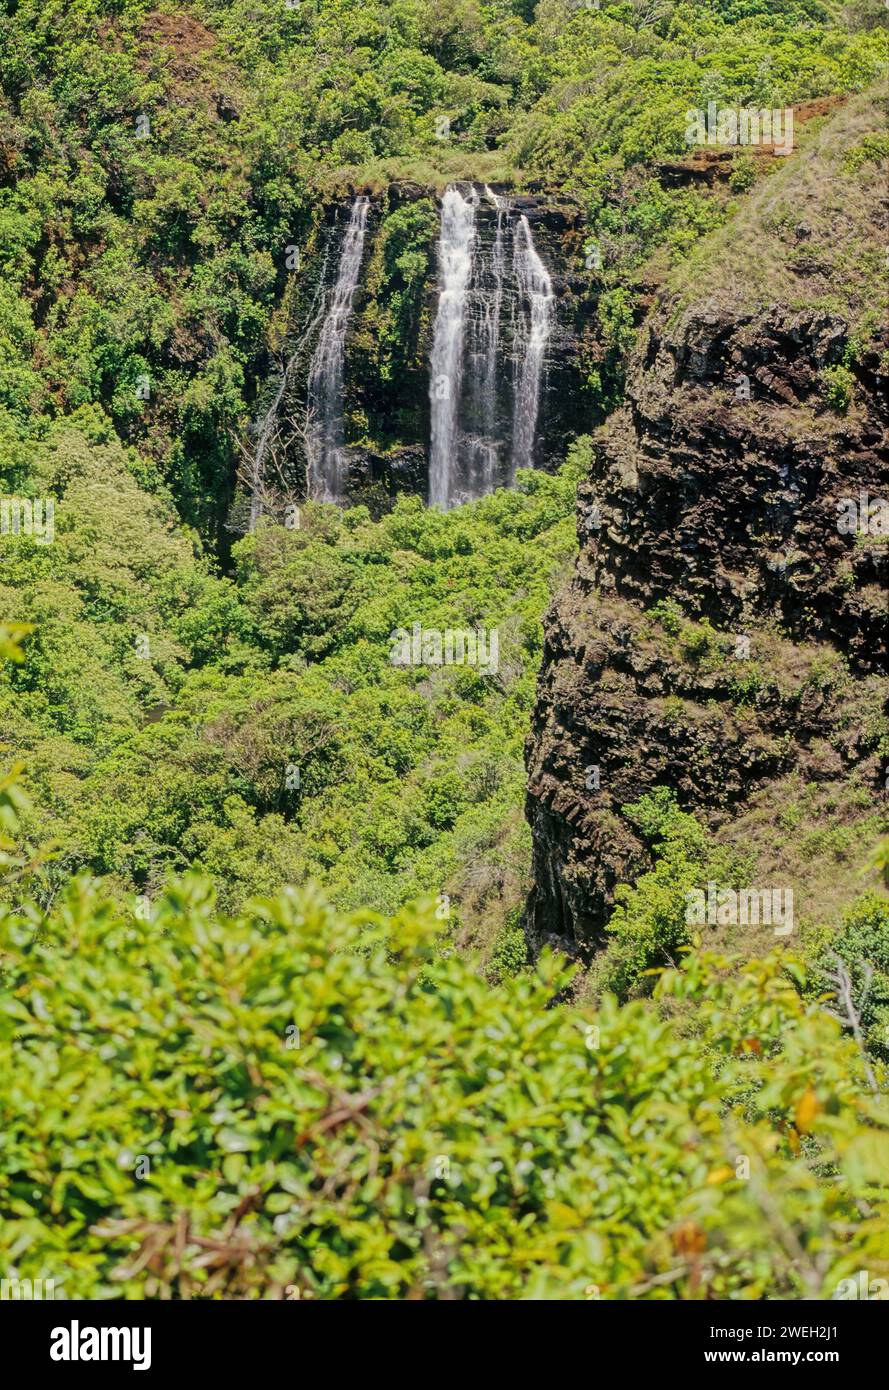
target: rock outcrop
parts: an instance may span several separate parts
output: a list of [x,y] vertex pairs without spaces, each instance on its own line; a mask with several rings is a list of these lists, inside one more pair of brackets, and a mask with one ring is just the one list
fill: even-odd
[[[887,537],[883,533],[887,488],[886,348],[868,317],[866,281],[846,277],[844,292],[828,300],[822,289],[850,248],[877,235],[880,189],[867,178],[851,215],[857,233],[825,253],[817,205],[793,189],[811,187],[810,167],[799,177],[788,170],[788,201],[807,218],[782,232],[783,279],[764,286],[733,280],[731,266],[688,278],[685,292],[668,286],[648,318],[631,364],[625,405],[594,438],[589,476],[578,492],[578,557],[573,578],[545,620],[545,651],[527,756],[527,815],[533,831],[535,886],[528,915],[536,941],[553,936],[592,951],[600,944],[617,884],[630,881],[648,861],[620,808],[657,784],[672,786],[683,804],[720,824],[742,811],[757,790],[789,774],[865,787],[876,803],[884,776],[878,750],[885,690]],[[761,214],[748,225],[775,241]],[[809,159],[831,162],[820,147]]]

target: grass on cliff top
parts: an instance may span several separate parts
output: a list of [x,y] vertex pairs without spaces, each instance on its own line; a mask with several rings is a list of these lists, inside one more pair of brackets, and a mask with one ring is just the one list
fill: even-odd
[[822,306],[845,317],[852,330],[875,326],[886,319],[887,301],[884,263],[884,210],[887,164],[885,149],[886,99],[873,91],[856,95],[829,117],[802,128],[795,149],[741,201],[733,218],[703,241],[675,273],[672,284],[680,292],[674,318],[710,296],[716,305],[731,306],[734,311],[753,310],[765,303],[782,302],[794,307]]
[[353,189],[360,189],[374,196],[379,195],[393,182],[415,183],[440,195],[450,183],[463,181],[494,185],[508,185],[512,191],[522,187],[525,175],[500,151],[469,152],[443,143],[441,153],[431,156],[381,158],[357,165],[343,166],[325,173],[321,181],[321,189],[327,196],[344,197]]
[[[756,861],[756,886],[793,889],[796,929],[804,934],[827,923],[834,927],[859,896],[868,891],[889,901],[873,856],[880,836],[889,830],[885,809],[875,804],[872,788],[855,776],[807,781],[795,771],[752,794],[745,809],[716,833],[718,843],[749,853]],[[732,948],[752,955],[766,955],[773,941],[770,926],[714,928],[707,941],[711,949]]]

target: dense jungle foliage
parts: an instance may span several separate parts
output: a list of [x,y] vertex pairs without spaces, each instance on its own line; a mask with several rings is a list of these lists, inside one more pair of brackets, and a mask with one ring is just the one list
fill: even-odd
[[[590,439],[578,439],[558,473],[521,472],[517,486],[441,515],[406,495],[384,517],[307,502],[297,530],[265,521],[241,537],[225,530],[240,450],[287,306],[286,247],[309,245],[323,202],[353,186],[472,177],[576,194],[603,250],[601,324],[612,357],[595,402],[610,407],[645,279],[730,217],[753,173],[740,161],[729,197],[661,183],[658,166],[683,154],[686,111],[710,101],[778,106],[869,87],[888,57],[878,0],[600,0],[213,0],[157,7],[144,0],[0,0],[0,490],[55,501],[55,537],[0,536],[0,1274],[56,1279],[69,1296],[311,1298],[824,1298],[858,1269],[887,1274],[889,915],[886,896],[864,891],[841,922],[810,921],[804,941],[754,961],[714,952],[685,925],[685,892],[704,872],[738,877],[742,863],[663,790],[625,809],[651,844],[650,867],[623,890],[606,949],[589,975],[547,952],[531,961],[520,921],[531,879],[522,754],[541,657],[541,617],[575,556],[575,488],[590,466]],[[413,623],[500,630],[499,671],[392,667],[389,633]],[[398,212],[391,230],[402,259],[375,268],[389,304],[373,351],[395,384],[404,366],[415,214]],[[867,992],[860,1037],[829,1014],[836,952]]]
[[509,0],[299,0],[226,0],[159,10],[142,0],[22,0],[0,17],[0,268],[0,435],[6,468],[28,476],[30,440],[42,438],[52,420],[97,403],[123,442],[137,445],[152,489],[171,493],[184,520],[215,536],[231,492],[238,428],[244,424],[264,369],[266,333],[287,283],[287,247],[307,242],[321,196],[346,182],[416,176],[442,185],[448,176],[506,177],[517,187],[534,180],[579,194],[589,210],[616,293],[602,309],[619,346],[626,343],[625,270],[659,245],[688,249],[719,215],[707,200],[686,189],[665,189],[652,174],[658,159],[684,152],[687,109],[743,101],[775,107],[868,85],[888,56],[875,0],[840,7],[811,0],[623,0],[623,4]]

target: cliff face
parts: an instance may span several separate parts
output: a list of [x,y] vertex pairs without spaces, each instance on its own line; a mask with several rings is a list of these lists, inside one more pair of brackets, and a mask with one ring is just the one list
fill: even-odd
[[[630,367],[626,404],[594,439],[590,472],[578,498],[579,554],[573,578],[546,618],[544,660],[527,753],[527,813],[534,835],[534,889],[530,915],[536,938],[554,935],[592,947],[600,941],[616,885],[631,880],[646,863],[645,852],[621,814],[621,807],[657,784],[674,786],[682,803],[723,828],[783,780],[851,788],[875,806],[882,784],[879,752],[886,648],[886,537],[882,533],[887,484],[886,342],[875,337],[862,265],[830,300],[822,291],[859,241],[879,246],[880,187],[867,174],[836,228],[833,249],[821,243],[823,200],[851,139],[835,139],[829,130],[736,229],[746,247],[758,234],[782,269],[766,281],[731,261],[732,235],[680,287],[668,286],[651,313]],[[784,202],[796,215],[776,235],[767,218]],[[840,118],[856,132],[863,118],[858,110]]]

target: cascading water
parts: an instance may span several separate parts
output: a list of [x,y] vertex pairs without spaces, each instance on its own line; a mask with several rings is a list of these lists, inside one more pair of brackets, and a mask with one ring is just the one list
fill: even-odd
[[359,197],[354,202],[342,246],[337,278],[330,306],[323,323],[309,372],[308,387],[307,434],[308,482],[310,495],[324,501],[343,501],[346,480],[346,462],[344,448],[343,392],[346,333],[362,263],[369,205],[368,197]]
[[[551,279],[536,249],[527,216],[513,217],[508,201],[485,186],[485,199],[495,209],[496,221],[472,187],[467,196],[452,186],[443,194],[439,248],[439,301],[432,348],[430,391],[431,408],[430,505],[444,508],[483,495],[514,480],[516,468],[533,466],[544,363],[556,305]],[[512,237],[512,256],[508,257],[508,238]],[[508,366],[512,364],[510,395]]]
[[[474,186],[449,187],[443,196],[438,254],[440,288],[431,359],[431,436],[429,474],[430,504],[445,508],[513,483],[516,469],[534,464],[542,378],[555,307],[551,278],[536,249],[527,217],[485,184],[483,198]],[[248,484],[251,495],[251,530],[263,509],[268,458],[281,476],[279,414],[295,363],[315,344],[307,373],[307,407],[304,435],[309,495],[327,501],[344,502],[348,480],[343,406],[346,337],[364,254],[369,208],[367,196],[355,199],[343,237],[329,236],[306,324],[288,361],[279,365],[271,406],[254,427],[255,448]],[[338,266],[332,291],[325,267],[338,245]]]
[[555,303],[551,279],[536,250],[527,217],[522,214],[515,232],[513,266],[520,299],[514,348],[516,364],[512,457],[510,482],[514,480],[516,469],[531,467],[533,463],[540,393],[540,385],[546,344],[550,334]]
[[433,339],[430,388],[431,430],[429,493],[431,505],[445,508],[451,503],[457,469],[457,427],[462,378],[464,337],[468,289],[472,270],[477,196],[474,191],[465,199],[456,187],[448,187],[443,197],[439,249],[440,294]]
[[250,475],[250,504],[249,531],[253,531],[263,511],[266,488],[266,459],[270,449],[274,452],[274,444],[279,434],[278,414],[294,367],[301,358],[308,342],[313,339],[323,316],[323,286],[325,282],[330,248],[328,244],[323,258],[319,280],[309,310],[308,321],[286,362],[279,368],[277,387],[272,403],[255,429],[256,441]]
[[486,247],[478,237],[473,263],[466,334],[466,429],[462,432],[465,457],[465,490],[470,497],[485,495],[497,486],[502,439],[498,430],[497,411],[498,369],[500,365],[500,321],[506,276],[505,239],[507,220],[507,203],[485,185],[485,195],[496,210],[496,226],[493,238]]

